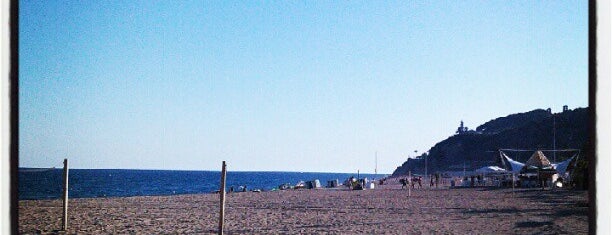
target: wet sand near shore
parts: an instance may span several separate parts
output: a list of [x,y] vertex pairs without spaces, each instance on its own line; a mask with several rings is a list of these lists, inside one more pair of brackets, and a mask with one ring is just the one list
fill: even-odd
[[[426,234],[437,233],[448,234],[588,234],[588,197],[586,191],[518,189],[513,193],[512,189],[484,188],[425,188],[412,190],[409,198],[407,190],[396,184],[378,186],[375,190],[352,191],[345,189],[286,190],[282,191],[233,193],[227,195],[224,233],[229,234],[314,234],[327,233],[338,234]],[[55,233],[80,234],[116,233],[123,234],[182,234],[217,233],[219,210],[219,194],[197,194],[193,195],[159,196],[146,196],[119,198],[71,199],[69,209],[69,230],[61,231],[62,200],[41,200],[19,201],[18,228],[20,234],[51,234]]]

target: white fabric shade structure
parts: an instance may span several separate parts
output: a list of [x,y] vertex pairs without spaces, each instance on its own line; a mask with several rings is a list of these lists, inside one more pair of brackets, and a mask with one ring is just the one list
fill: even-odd
[[502,156],[510,163],[511,168],[511,172],[514,173],[519,173],[522,168],[523,168],[525,164],[514,160],[507,156],[505,153],[501,152]]
[[555,169],[559,175],[564,175],[566,172],[569,165],[572,161],[577,155],[575,155],[570,158],[562,162],[558,163],[554,163],[552,164]]
[[[560,175],[564,175],[566,172],[568,167],[572,161],[576,158],[578,154],[574,154],[572,157],[562,162],[556,163],[549,163],[557,172]],[[504,153],[500,152],[502,157],[504,157],[509,164],[510,162],[511,172],[514,173],[520,173],[520,171],[524,168],[526,164],[514,160],[509,157]],[[538,154],[538,157],[542,157],[545,158],[541,152],[537,151],[534,155]],[[533,156],[529,159],[532,160]],[[548,158],[544,160],[548,161]]]
[[474,171],[477,173],[482,173],[486,174],[491,173],[503,173],[507,172],[506,170],[497,166],[488,166],[480,168]]

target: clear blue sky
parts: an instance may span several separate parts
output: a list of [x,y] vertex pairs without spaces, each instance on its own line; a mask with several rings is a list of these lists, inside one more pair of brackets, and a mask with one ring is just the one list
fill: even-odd
[[462,119],[470,129],[498,117],[539,108],[551,108],[558,113],[564,104],[572,108],[588,106],[588,4],[583,1],[246,1],[20,1],[19,36],[20,167],[57,167],[68,157],[72,168],[179,169],[188,170],[220,170],[221,160],[226,160],[230,170],[263,171],[373,172],[376,151],[379,173],[390,173],[417,150],[419,154],[453,134]]

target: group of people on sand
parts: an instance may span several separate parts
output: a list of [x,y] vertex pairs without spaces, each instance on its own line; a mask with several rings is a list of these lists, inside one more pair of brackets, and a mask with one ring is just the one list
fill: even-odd
[[[407,188],[410,186],[413,190],[418,183],[418,189],[422,188],[422,180],[423,180],[421,176],[413,176],[415,177],[406,178],[402,178],[398,181],[402,184],[402,189]],[[430,187],[433,188],[434,186],[438,189],[441,179],[443,184],[445,184],[444,180],[441,174],[440,173],[436,173],[431,175],[430,176]]]
[[438,188],[440,181],[441,177],[443,181],[443,184],[445,184],[444,180],[439,173],[435,173],[430,176],[430,187],[434,187],[434,184],[436,188]]
[[413,189],[415,188],[415,184],[418,184],[419,189],[422,188],[422,177],[420,176],[416,177],[411,177],[410,179],[406,178],[403,178],[399,180],[402,185],[402,189],[407,188],[410,183],[410,187]]

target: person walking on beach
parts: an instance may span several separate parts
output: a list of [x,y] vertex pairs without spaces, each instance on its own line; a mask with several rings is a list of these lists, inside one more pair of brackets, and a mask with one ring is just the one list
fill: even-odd
[[430,187],[431,189],[434,185],[434,179],[432,175],[430,175]]
[[418,183],[419,187],[420,190],[422,187],[422,178],[420,175],[419,177],[413,178],[411,180],[411,188],[413,189],[415,188],[415,184]]
[[407,185],[407,180],[408,182],[407,178],[402,178],[401,180],[400,178],[400,182],[402,185],[402,189],[409,187]]

